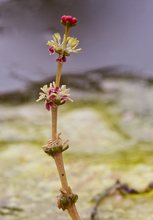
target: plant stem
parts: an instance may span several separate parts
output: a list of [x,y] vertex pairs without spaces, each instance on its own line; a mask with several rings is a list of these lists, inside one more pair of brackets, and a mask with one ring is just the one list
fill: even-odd
[[[68,184],[68,183],[64,166],[63,158],[62,153],[57,153],[54,157],[54,158],[57,168],[61,183],[62,187],[63,190],[67,192],[65,193],[71,193],[71,189]],[[57,118],[58,108],[57,106],[53,108],[52,109],[51,114],[52,112],[52,140],[55,140],[57,137]],[[80,218],[76,208],[75,204],[73,204],[67,208],[68,212],[72,219],[73,220],[80,220]],[[55,82],[57,87],[61,86],[60,85],[61,73],[62,73],[63,61],[62,63],[58,62],[58,64],[56,74],[56,82]],[[62,56],[64,52],[64,51],[66,48],[67,38],[69,34],[69,27],[67,26],[65,26],[65,32],[63,42],[63,51]]]
[[[58,107],[54,107],[53,109],[52,107],[52,140],[55,140],[57,136],[57,117]],[[62,73],[63,62],[60,63],[59,61],[58,64],[56,74],[56,85],[57,87],[60,86],[61,73]],[[65,26],[65,32],[63,42],[63,53],[66,47],[67,38],[69,34],[69,27],[67,26]]]
[[52,140],[55,140],[57,135],[57,109],[58,111],[57,107],[53,107],[55,108],[52,108],[51,115],[52,113]]
[[62,63],[58,63],[56,77],[56,86],[58,87],[60,84],[60,80],[63,66],[63,61]]
[[72,219],[73,220],[80,220],[80,217],[76,208],[75,204],[74,204],[68,208],[68,212]]
[[57,168],[59,175],[62,187],[64,190],[69,191],[69,188],[66,175],[64,167],[63,156],[62,158],[62,153],[59,153],[54,156],[54,157]]
[[[59,61],[58,64],[56,74],[56,86],[58,87],[60,84],[61,74],[62,72],[63,62],[60,63]],[[64,52],[64,51],[66,48],[67,39],[69,35],[70,28],[67,26],[65,26],[65,32],[64,36],[63,43],[62,56]]]

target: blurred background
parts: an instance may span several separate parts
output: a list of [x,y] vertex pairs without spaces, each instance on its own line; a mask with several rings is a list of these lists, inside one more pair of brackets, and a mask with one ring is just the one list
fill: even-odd
[[[93,197],[99,193],[103,192],[118,180],[140,191],[144,190],[148,185],[153,183],[153,60],[153,13],[153,0],[147,0],[61,0],[0,0],[0,125],[1,129],[0,136],[0,220],[44,220],[48,219],[59,220],[68,220],[67,214],[57,209],[56,204],[56,197],[60,185],[54,161],[45,155],[41,148],[50,138],[51,129],[50,114],[44,109],[43,104],[34,102],[38,97],[39,87],[54,80],[56,68],[56,55],[52,56],[48,55],[46,43],[54,32],[59,32],[63,35],[63,27],[60,23],[60,17],[65,14],[69,14],[78,18],[78,25],[71,29],[71,36],[77,37],[80,41],[81,53],[69,57],[64,65],[62,83],[71,88],[71,93],[74,103],[68,103],[60,108],[58,125],[64,139],[69,139],[70,149],[64,153],[64,157],[69,181],[74,191],[79,194],[78,208],[83,220],[89,220],[92,209],[94,205]],[[153,192],[140,195],[124,197],[118,194],[112,197],[105,199],[99,208],[99,212],[96,219],[105,220],[153,220]]]

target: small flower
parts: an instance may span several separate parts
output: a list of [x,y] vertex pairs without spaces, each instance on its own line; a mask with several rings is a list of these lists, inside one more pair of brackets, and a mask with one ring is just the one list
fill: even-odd
[[78,20],[76,18],[69,15],[63,15],[61,18],[61,23],[64,25],[72,26],[76,25]]
[[39,98],[35,101],[39,102],[37,101],[45,100],[45,108],[49,111],[53,108],[59,105],[61,105],[67,102],[68,101],[74,101],[70,98],[69,89],[67,89],[65,85],[63,85],[60,87],[56,87],[56,85],[54,81],[53,83],[51,83],[49,87],[46,85],[45,85],[40,89],[43,91],[38,94],[40,95]]
[[73,53],[77,53],[81,51],[81,48],[77,48],[77,47],[79,44],[79,40],[77,38],[69,37],[67,39],[67,43],[66,50],[65,51],[69,54],[73,52]]
[[56,53],[55,52],[55,48],[53,46],[49,46],[48,49],[49,55]]
[[66,62],[66,56],[70,56],[70,53],[79,53],[81,50],[81,48],[77,48],[79,44],[79,40],[77,38],[69,37],[68,36],[66,44],[66,48],[63,52],[63,47],[64,41],[61,42],[61,37],[59,33],[56,33],[52,35],[52,39],[51,40],[47,42],[49,54],[52,54],[56,52],[56,53],[60,55],[59,56],[56,61],[59,62]]
[[62,46],[61,37],[59,33],[55,33],[52,35],[52,39],[51,40],[47,42],[47,44],[49,48],[48,47],[49,52],[51,52],[52,54],[53,51],[57,53],[61,53],[62,51]]

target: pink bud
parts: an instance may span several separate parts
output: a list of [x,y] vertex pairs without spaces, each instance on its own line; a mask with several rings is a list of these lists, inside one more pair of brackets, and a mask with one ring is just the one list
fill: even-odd
[[61,18],[61,22],[63,25],[67,25],[72,26],[76,24],[78,20],[76,18],[69,15],[63,15]]
[[53,94],[51,94],[50,96],[49,94],[48,100],[53,100],[57,97]]
[[66,21],[66,15],[63,15],[61,18],[61,22],[65,23]]
[[50,46],[49,45],[48,51],[50,55],[55,53],[55,51],[54,47]]
[[50,103],[45,102],[45,107],[49,112],[51,110],[51,106]]
[[67,56],[63,55],[62,60],[64,62],[66,62],[66,57]]
[[57,62],[62,63],[63,62],[62,57],[59,56],[56,60]]
[[60,63],[65,62],[66,62],[66,56],[64,54],[62,57],[60,56],[55,60]]
[[58,87],[55,88],[55,93],[58,93],[60,90],[60,88]]
[[73,26],[74,25],[76,24],[78,20],[74,17],[73,17],[71,23],[72,21]]
[[71,21],[73,17],[69,15],[67,16],[66,17],[66,21],[70,23],[71,23]]

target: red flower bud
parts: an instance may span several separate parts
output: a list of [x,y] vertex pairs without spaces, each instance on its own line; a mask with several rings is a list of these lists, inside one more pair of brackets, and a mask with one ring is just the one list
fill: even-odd
[[66,62],[66,57],[67,56],[63,55],[62,60],[64,62]]
[[66,17],[66,22],[70,22],[71,21],[73,17],[69,15],[67,16]]
[[66,62],[66,56],[64,54],[62,57],[60,56],[55,60],[60,63],[65,62]]
[[57,62],[62,63],[62,57],[59,56],[56,60]]
[[77,22],[78,20],[76,18],[69,15],[63,15],[61,18],[61,23],[64,25],[74,26]]
[[72,24],[75,25],[76,24],[78,20],[74,17],[72,19]]

